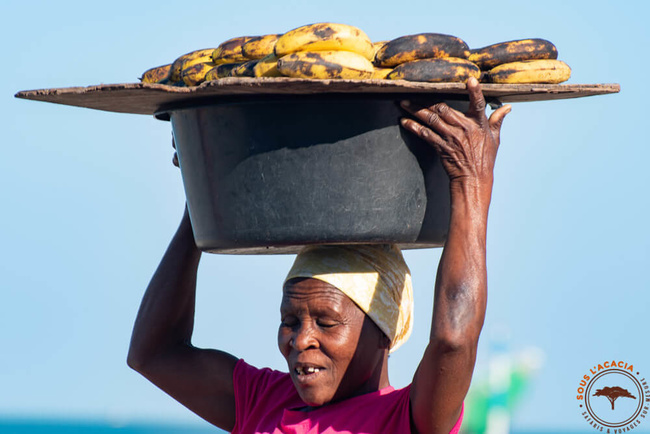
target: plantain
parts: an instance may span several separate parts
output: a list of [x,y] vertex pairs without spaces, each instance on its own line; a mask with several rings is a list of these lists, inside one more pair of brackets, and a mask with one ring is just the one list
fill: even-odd
[[218,65],[212,68],[208,71],[206,72],[205,79],[206,82],[211,81],[217,80],[222,77],[218,77],[218,70],[219,66],[223,66],[223,63],[222,65]]
[[205,81],[205,77],[208,71],[217,66],[212,62],[204,62],[202,63],[196,63],[182,70],[181,74],[181,78],[184,84],[188,86],[195,86]]
[[344,51],[353,52],[361,55],[370,61],[373,59],[374,51],[373,44],[367,35],[361,30],[355,27],[343,24],[331,23],[317,23],[296,28],[286,33],[279,38],[275,46],[275,54],[279,58],[289,54],[301,51]]
[[300,78],[323,79],[362,79],[371,78],[373,71],[373,65],[367,58],[357,53],[346,51],[302,51],[284,56],[278,60],[278,69],[281,74],[291,77]]
[[258,61],[259,60],[252,60],[243,63],[236,67],[231,70],[230,76],[235,77],[255,77],[254,72],[254,68]]
[[487,75],[488,81],[493,83],[506,84],[531,84],[535,83],[546,84],[556,84],[569,80],[571,73],[571,69],[567,64],[561,61],[553,59],[539,59],[508,63],[500,65],[490,70]]
[[242,53],[242,48],[244,44],[255,38],[250,36],[243,36],[229,39],[220,44],[212,53],[212,61],[218,64],[244,62],[248,60]]
[[274,52],[274,48],[277,41],[281,34],[271,34],[254,38],[247,42],[242,47],[242,53],[244,57],[251,60],[260,59]]
[[420,34],[410,35],[397,38],[386,43],[377,53],[375,57],[375,65],[382,67],[393,67],[403,63],[421,59],[450,57],[467,59],[470,53],[467,45],[462,39],[449,35],[433,33],[422,33]]
[[373,46],[374,54],[373,59],[374,61],[374,56],[376,56],[376,53],[388,42],[390,42],[387,40],[382,40],[384,41],[373,42]]
[[393,68],[386,68],[374,67],[373,73],[371,78],[376,79],[386,79],[389,73],[393,72]]
[[465,82],[471,77],[480,78],[480,69],[473,63],[465,59],[449,57],[447,58],[429,59],[417,60],[401,64],[388,74],[387,78],[395,80],[399,79],[411,81],[432,82]]
[[171,64],[169,64],[147,69],[139,79],[141,82],[148,83],[158,83],[169,78],[169,72],[171,68]]
[[470,51],[469,60],[477,64],[483,70],[489,70],[501,64],[527,60],[546,59],[557,59],[558,55],[556,46],[548,40],[540,39],[522,39],[494,44],[478,49],[474,49]]
[[230,63],[220,64],[211,70],[210,75],[210,79],[213,80],[220,78],[230,77],[232,70],[238,67],[245,62],[238,62],[236,63]]
[[169,80],[172,82],[181,82],[181,72],[183,68],[190,65],[184,65],[185,61],[192,62],[196,61],[196,63],[210,61],[210,57],[215,48],[211,48],[207,49],[196,50],[181,56],[174,61],[170,69]]
[[263,58],[258,61],[254,68],[254,77],[277,77],[282,76],[277,67],[278,58],[273,54],[269,54]]

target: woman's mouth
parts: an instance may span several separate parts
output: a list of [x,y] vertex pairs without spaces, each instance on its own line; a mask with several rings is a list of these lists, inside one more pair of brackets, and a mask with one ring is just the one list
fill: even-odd
[[299,383],[303,384],[310,383],[318,378],[322,374],[325,369],[321,367],[316,366],[304,365],[299,365],[294,367],[293,372],[294,372],[294,376]]
[[319,372],[321,368],[313,367],[297,367],[296,366],[295,371],[298,375],[308,375]]

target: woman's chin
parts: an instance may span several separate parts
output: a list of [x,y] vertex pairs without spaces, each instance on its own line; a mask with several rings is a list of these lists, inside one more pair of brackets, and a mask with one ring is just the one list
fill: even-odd
[[312,407],[319,407],[328,404],[333,399],[329,396],[325,396],[326,394],[321,393],[317,393],[317,391],[311,391],[299,390],[299,395],[301,399],[307,406]]

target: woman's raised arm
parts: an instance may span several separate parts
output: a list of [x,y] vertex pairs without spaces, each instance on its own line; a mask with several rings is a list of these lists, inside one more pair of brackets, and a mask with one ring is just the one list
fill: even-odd
[[448,235],[440,261],[436,278],[432,324],[429,343],[414,377],[411,390],[411,412],[413,424],[418,433],[449,432],[458,419],[470,382],[475,363],[477,346],[485,315],[487,294],[486,247],[487,219],[493,184],[493,169],[498,147],[501,124],[511,106],[500,107],[487,119],[485,112],[485,102],[479,83],[471,78],[467,85],[470,102],[469,112],[463,114],[442,103],[427,107],[415,106],[406,102],[402,106],[419,120],[402,119],[403,126],[429,143],[436,149],[450,180],[451,214]]
[[196,278],[201,252],[196,248],[188,213],[186,208],[182,221],[145,293],[135,322],[127,361],[128,365],[139,372],[164,391],[206,420],[223,429],[231,431],[235,422],[235,408],[232,375],[237,358],[220,351],[199,349],[192,346],[191,341],[194,321]]

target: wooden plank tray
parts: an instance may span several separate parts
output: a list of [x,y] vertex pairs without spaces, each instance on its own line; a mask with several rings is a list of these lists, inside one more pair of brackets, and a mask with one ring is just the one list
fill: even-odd
[[[226,96],[247,95],[299,95],[322,94],[406,94],[466,95],[466,86],[462,83],[426,83],[397,80],[318,80],[289,78],[227,78],[205,83],[196,87],[174,87],[165,85],[144,83],[106,84],[84,87],[74,87],[19,91],[14,97],[114,112],[151,115],[157,112],[163,107],[172,107],[177,104],[187,104],[196,101]],[[485,96],[504,103],[564,99],[616,93],[620,92],[620,84],[482,84]]]

